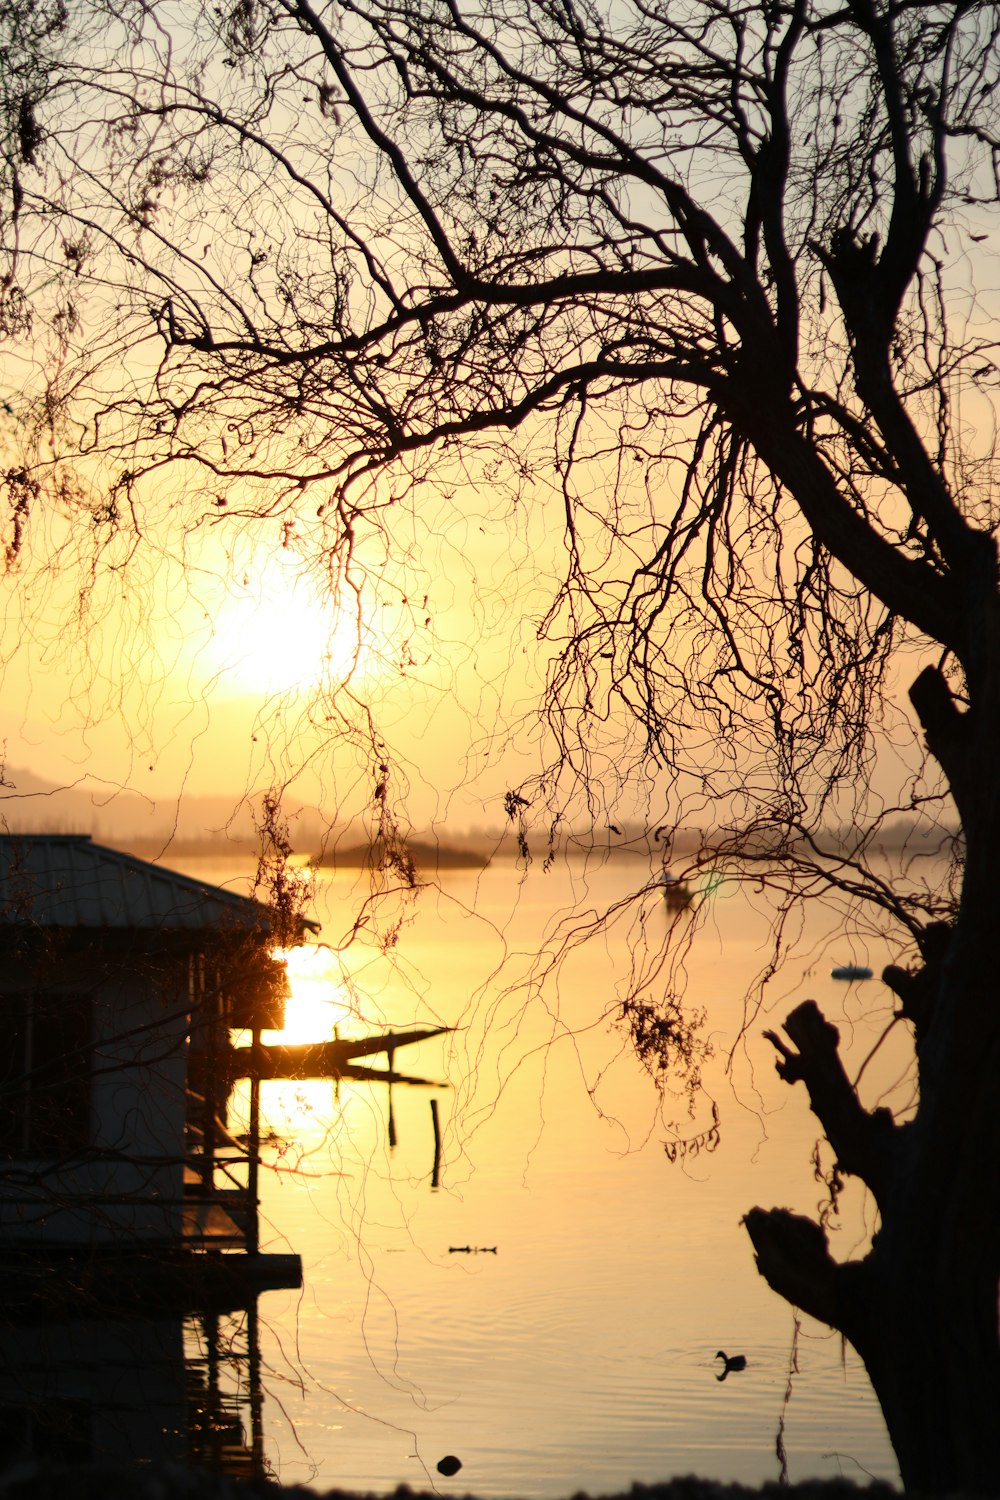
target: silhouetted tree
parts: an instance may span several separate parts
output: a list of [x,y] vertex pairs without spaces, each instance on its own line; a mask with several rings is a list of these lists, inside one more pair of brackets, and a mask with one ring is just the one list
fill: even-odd
[[[45,459],[10,465],[9,553],[16,554],[43,481],[88,454],[94,527],[129,530],[144,480],[171,464],[207,502],[297,518],[342,580],[363,555],[362,537],[420,510],[423,479],[469,479],[550,508],[567,566],[544,626],[554,656],[544,707],[556,748],[539,782],[511,795],[559,814],[574,787],[653,786],[674,812],[716,806],[728,855],[756,866],[789,897],[824,889],[875,903],[910,936],[920,961],[884,975],[913,1034],[920,1102],[905,1120],[863,1105],[841,1065],[836,1030],[807,1002],[773,1038],[783,1078],[803,1082],[842,1171],[860,1178],[878,1202],[879,1229],[863,1258],[837,1265],[820,1225],[776,1209],[746,1216],[761,1271],[780,1295],[847,1336],[868,1367],[908,1487],[1000,1491],[1000,1146],[996,856],[1000,819],[1000,603],[997,574],[995,237],[1000,139],[997,6],[937,1],[515,0],[464,6],[457,0],[244,0],[186,6],[80,3],[16,41],[32,61],[7,72],[5,326],[51,340],[46,387],[32,408]],[[933,819],[949,796],[961,821],[959,896],[880,876],[870,846],[887,808],[871,792],[878,747],[900,734],[899,673],[931,760],[913,771],[899,806]],[[28,24],[5,7],[8,33]]]

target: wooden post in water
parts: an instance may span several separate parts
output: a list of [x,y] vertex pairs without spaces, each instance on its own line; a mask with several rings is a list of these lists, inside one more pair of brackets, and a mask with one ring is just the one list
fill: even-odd
[[257,1480],[265,1478],[263,1423],[263,1403],[261,1361],[257,1299],[255,1296],[247,1310],[248,1363],[252,1466],[252,1477]]
[[434,1157],[431,1186],[434,1191],[439,1188],[441,1145],[440,1125],[439,1120],[438,1102],[436,1098],[431,1098],[430,1105],[434,1138]]
[[261,1033],[258,1025],[252,1029],[251,1050],[249,1139],[248,1144],[247,1206],[245,1234],[246,1249],[249,1254],[257,1254],[259,1247],[259,1164],[260,1142],[260,1065]]
[[195,957],[195,995],[197,1007],[197,1025],[201,1028],[204,1069],[203,1131],[201,1169],[201,1188],[203,1197],[209,1201],[214,1191],[215,1152],[218,1108],[217,1091],[218,1050],[221,998],[217,971],[210,991],[204,953]]
[[[397,1141],[396,1126],[393,1108],[392,1082],[387,1085],[388,1097],[388,1142],[390,1150],[396,1149]],[[387,1069],[390,1075],[394,1072],[394,1048],[390,1046],[387,1050]]]

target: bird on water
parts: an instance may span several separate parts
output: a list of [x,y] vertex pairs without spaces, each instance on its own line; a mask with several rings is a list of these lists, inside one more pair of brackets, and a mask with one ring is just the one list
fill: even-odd
[[724,1381],[730,1373],[744,1371],[747,1366],[747,1358],[743,1355],[728,1356],[724,1351],[718,1350],[715,1358],[723,1360],[723,1369],[716,1377],[719,1382]]

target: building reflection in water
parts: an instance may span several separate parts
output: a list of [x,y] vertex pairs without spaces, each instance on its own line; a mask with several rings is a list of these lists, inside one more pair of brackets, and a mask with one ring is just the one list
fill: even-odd
[[41,1305],[29,1315],[6,1321],[0,1330],[0,1448],[6,1465],[31,1458],[65,1462],[91,1461],[128,1465],[189,1464],[243,1479],[264,1476],[260,1355],[256,1307],[227,1311],[100,1317],[95,1309],[46,1317]]
[[189,1320],[186,1330],[185,1368],[187,1383],[187,1445],[189,1461],[233,1477],[259,1478],[266,1470],[262,1434],[262,1388],[257,1306],[224,1317],[214,1313]]
[[[346,1040],[264,1045],[263,1032],[281,1033],[289,984],[278,941],[300,941],[318,925],[301,917],[280,923],[271,907],[72,835],[0,835],[0,1275],[4,1289],[0,1331],[0,1465],[27,1456],[153,1464],[166,1461],[203,1464],[232,1475],[259,1476],[263,1470],[258,1298],[269,1289],[301,1287],[301,1258],[260,1245],[261,1080],[322,1078],[424,1083],[394,1069],[395,1050],[441,1034],[441,1026]],[[246,1130],[228,1124],[236,1087],[248,1092]],[[388,1067],[369,1065],[382,1054]]]

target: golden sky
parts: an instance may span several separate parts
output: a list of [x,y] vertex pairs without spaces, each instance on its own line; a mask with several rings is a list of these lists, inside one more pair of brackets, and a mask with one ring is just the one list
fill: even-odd
[[94,574],[66,525],[39,526],[2,584],[5,763],[63,785],[87,777],[170,802],[182,793],[230,795],[292,781],[293,799],[319,802],[330,816],[348,815],[370,798],[371,755],[350,746],[347,720],[357,729],[369,707],[404,778],[399,782],[419,823],[435,821],[450,810],[460,824],[501,821],[503,789],[526,773],[523,764],[511,768],[490,740],[506,720],[524,712],[542,677],[530,591],[513,607],[518,544],[499,527],[492,537],[478,524],[449,525],[411,573],[417,592],[407,595],[405,560],[395,576],[370,566],[361,595],[335,587],[304,543],[291,544],[278,521],[249,524],[233,523],[196,530],[179,545],[144,543],[119,564],[106,554]]

